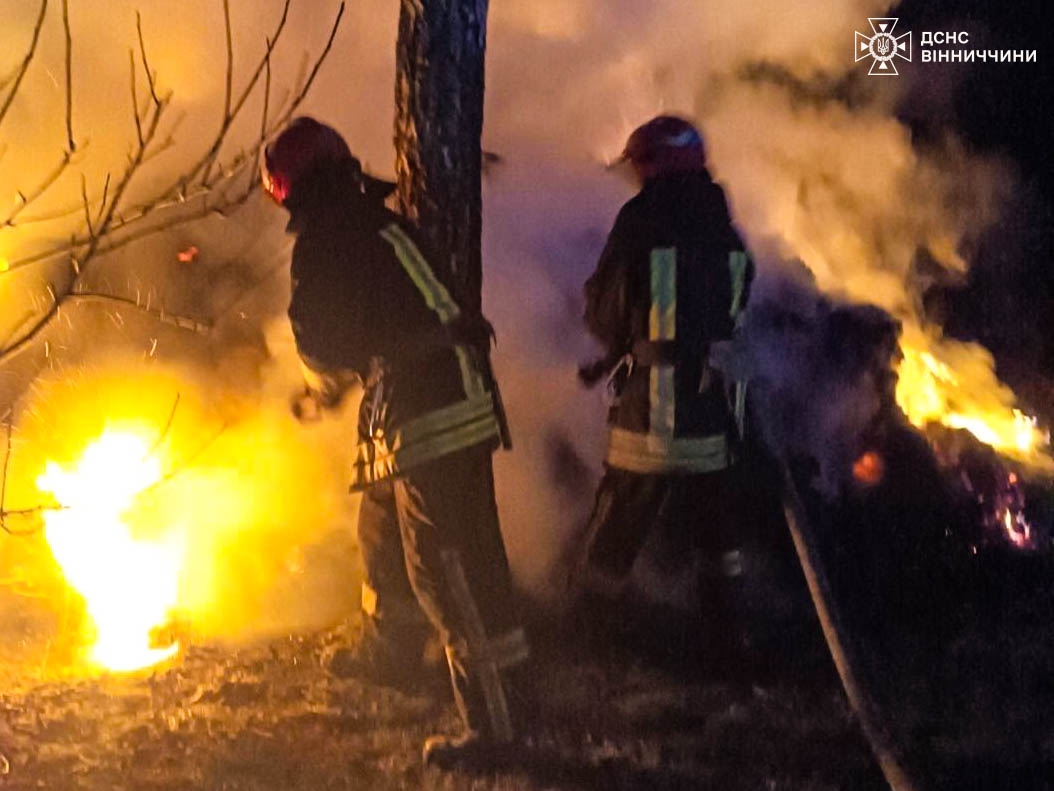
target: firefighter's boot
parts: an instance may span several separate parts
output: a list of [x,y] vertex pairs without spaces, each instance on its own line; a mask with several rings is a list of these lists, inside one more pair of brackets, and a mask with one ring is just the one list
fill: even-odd
[[341,678],[358,678],[373,684],[405,690],[419,690],[438,677],[439,667],[427,661],[427,647],[431,629],[413,601],[408,601],[402,609],[389,605],[384,611],[376,610],[371,613],[363,612],[361,631],[346,641],[333,647],[323,661],[331,675]]
[[426,739],[423,748],[423,762],[427,766],[443,769],[460,768],[488,770],[507,765],[514,757],[526,730],[526,717],[531,697],[524,664],[528,656],[528,645],[522,629],[516,629],[487,643],[484,647],[471,651],[464,645],[447,647],[447,656],[454,696],[463,724],[462,732],[454,736],[436,735]]
[[716,664],[730,674],[739,677],[753,676],[758,672],[761,659],[758,634],[755,625],[756,614],[750,604],[748,578],[744,564],[743,550],[735,549],[723,553],[720,559],[721,571],[716,597],[713,628]]

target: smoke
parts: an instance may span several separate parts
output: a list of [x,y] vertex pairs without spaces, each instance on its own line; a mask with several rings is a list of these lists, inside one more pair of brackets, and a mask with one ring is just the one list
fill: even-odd
[[[809,273],[790,308],[809,322],[821,291],[839,300],[870,302],[923,333],[922,297],[929,284],[961,277],[978,232],[994,220],[1008,185],[998,165],[974,158],[951,138],[921,148],[893,114],[904,83],[863,78],[850,58],[853,32],[887,9],[879,0],[826,0],[809,4],[615,0],[524,0],[493,4],[489,36],[485,148],[501,155],[484,186],[484,306],[499,332],[495,361],[511,420],[516,449],[496,458],[498,496],[511,562],[518,579],[538,596],[560,596],[559,572],[588,514],[603,452],[605,397],[578,387],[574,367],[597,352],[581,328],[581,284],[590,273],[619,205],[632,191],[603,169],[633,127],[662,110],[692,116],[705,130],[712,167],[761,268],[753,304],[787,304],[786,273],[803,264]],[[70,306],[52,332],[0,375],[6,404],[21,392],[42,361],[59,382],[81,381],[80,392],[138,391],[158,422],[178,390],[182,426],[199,436],[225,402],[239,418],[217,443],[207,469],[215,484],[187,472],[182,500],[245,497],[253,501],[231,519],[203,517],[196,568],[203,580],[238,580],[240,594],[205,583],[186,597],[196,616],[213,631],[324,621],[353,587],[347,545],[355,501],[344,494],[345,456],[353,430],[339,419],[305,430],[287,418],[287,399],[298,383],[295,362],[280,315],[286,296],[281,212],[252,201],[231,219],[214,218],[140,242],[98,262],[91,282],[175,312],[220,319],[206,338],[192,337],[128,309]],[[81,171],[92,194],[121,162],[134,133],[127,95],[128,48],[135,42],[135,3],[119,0],[101,10],[73,2],[75,135],[92,143],[39,210],[78,206]],[[222,113],[225,71],[222,5],[213,1],[164,2],[142,9],[143,33],[162,89],[172,89],[182,118],[172,146],[133,187],[141,195],[170,177],[214,135]],[[396,5],[352,4],[304,111],[336,125],[375,174],[390,177]],[[0,134],[7,146],[0,206],[38,179],[64,147],[61,24],[53,12],[46,20],[40,54]],[[787,354],[787,337],[759,330],[748,353],[753,376],[787,383],[785,410],[812,403],[823,376],[810,356],[823,345],[806,338],[800,354]],[[810,454],[824,456],[824,438],[857,433],[874,409],[873,385],[862,381],[806,411],[795,440]],[[325,40],[335,5],[295,3],[273,63],[277,96],[296,80],[305,51],[316,52]],[[280,1],[232,5],[236,92],[278,20]],[[23,428],[28,410],[76,413],[86,399],[31,392],[20,407],[14,468],[33,469],[53,448],[47,421]],[[0,335],[11,332],[48,299],[41,272],[30,268],[0,278]],[[68,233],[69,221],[3,229],[0,254],[7,257]],[[4,52],[23,52],[34,9],[20,6],[0,32]],[[255,136],[260,100],[253,99],[226,155]],[[143,367],[168,383],[163,387],[140,385]],[[834,480],[848,450],[825,459]],[[190,264],[177,259],[192,244],[201,252]],[[266,613],[263,603],[278,601],[287,608]],[[316,565],[299,561],[311,547]],[[86,365],[91,378],[70,379]],[[108,380],[116,364],[125,376]]]

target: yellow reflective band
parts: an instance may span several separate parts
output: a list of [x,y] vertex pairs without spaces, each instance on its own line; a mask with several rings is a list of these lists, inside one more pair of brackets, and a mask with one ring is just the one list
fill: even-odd
[[664,436],[673,437],[675,425],[675,411],[676,399],[674,383],[675,366],[664,364],[652,366],[650,370],[650,404],[649,427],[652,433]]
[[[677,260],[675,248],[656,248],[651,251],[650,268],[651,307],[649,317],[649,339],[653,341],[674,340],[676,336],[676,288]],[[653,365],[650,370],[649,387],[649,427],[651,432],[665,436],[673,436],[675,421],[674,367],[670,365]]]
[[748,255],[743,251],[731,251],[729,257],[728,265],[730,270],[732,289],[732,298],[730,310],[730,315],[733,319],[743,310],[742,300],[744,292],[748,267]]
[[474,398],[468,399],[428,413],[393,430],[388,436],[372,439],[359,443],[353,465],[353,477],[351,488],[355,490],[382,479],[451,453],[498,438],[500,431],[489,392]]
[[[380,230],[380,236],[390,244],[404,269],[424,298],[427,306],[436,313],[443,325],[448,324],[460,316],[460,308],[439,280],[412,240],[398,225],[393,223]],[[455,349],[466,395],[470,397],[476,396],[484,392],[482,379],[472,364],[467,349],[459,344]]]
[[651,251],[650,264],[651,306],[649,318],[649,340],[674,340],[676,335],[676,283],[677,261],[675,248],[656,248]]
[[493,413],[483,418],[454,430],[411,444],[393,452],[393,471],[404,471],[418,465],[463,449],[468,448],[499,436],[499,427]]
[[459,344],[455,346],[455,351],[458,361],[463,385],[467,396],[471,399],[479,396],[485,393],[485,389],[483,383],[482,378],[472,364],[468,349],[463,345]]
[[640,473],[710,472],[727,468],[729,461],[729,450],[726,436],[722,433],[700,437],[668,437],[650,433],[641,433],[615,427],[610,430],[606,463],[612,467]]
[[391,432],[387,439],[392,449],[396,451],[404,446],[409,445],[435,434],[446,432],[473,421],[493,415],[493,402],[488,394],[483,394],[427,413],[405,423]]
[[424,298],[428,307],[437,313],[442,324],[448,324],[460,315],[460,309],[447,290],[437,278],[431,268],[409,236],[397,225],[393,223],[380,230],[380,236],[391,245],[401,264]]

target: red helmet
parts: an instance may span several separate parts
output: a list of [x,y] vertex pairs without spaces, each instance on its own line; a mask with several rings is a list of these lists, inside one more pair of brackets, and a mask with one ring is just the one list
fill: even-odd
[[629,161],[649,175],[662,175],[667,173],[702,170],[705,165],[705,151],[702,136],[696,127],[688,121],[676,116],[660,115],[634,130],[628,138],[621,159]]
[[353,162],[361,174],[358,161],[352,155],[345,141],[336,130],[307,116],[302,116],[293,120],[265,149],[261,170],[263,188],[279,205],[283,205],[299,179],[324,161]]

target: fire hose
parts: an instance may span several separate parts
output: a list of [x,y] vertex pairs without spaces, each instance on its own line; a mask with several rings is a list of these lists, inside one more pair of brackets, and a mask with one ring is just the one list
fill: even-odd
[[880,708],[866,691],[856,670],[861,666],[855,647],[846,630],[834,601],[829,581],[823,569],[816,540],[792,475],[784,459],[779,464],[783,479],[783,509],[795,548],[824,637],[850,705],[858,720],[864,735],[883,774],[892,791],[921,791],[921,786],[907,773]]

